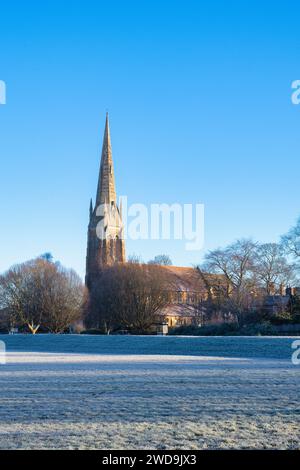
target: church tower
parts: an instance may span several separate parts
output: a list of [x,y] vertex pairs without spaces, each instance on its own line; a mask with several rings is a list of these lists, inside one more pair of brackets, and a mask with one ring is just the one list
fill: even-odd
[[98,275],[100,270],[104,266],[125,262],[125,242],[123,238],[123,228],[121,211],[117,204],[112,154],[109,124],[108,113],[106,119],[98,184],[95,203],[94,207],[91,199],[90,206],[86,266],[86,286],[90,289]]

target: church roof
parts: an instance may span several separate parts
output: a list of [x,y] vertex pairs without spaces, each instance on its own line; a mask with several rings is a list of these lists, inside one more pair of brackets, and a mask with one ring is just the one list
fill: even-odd
[[191,267],[164,266],[167,273],[168,279],[172,286],[172,290],[181,291],[205,293],[206,289],[203,282],[200,277],[195,268]]

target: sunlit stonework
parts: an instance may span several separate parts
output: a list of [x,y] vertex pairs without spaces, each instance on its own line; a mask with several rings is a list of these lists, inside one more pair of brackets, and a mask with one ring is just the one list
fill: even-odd
[[111,144],[108,115],[107,114],[104,134],[101,161],[95,205],[91,201],[90,206],[90,216],[88,230],[88,239],[86,269],[86,285],[90,288],[97,277],[100,269],[103,266],[125,261],[125,243],[123,237],[123,229],[121,209],[117,203]]

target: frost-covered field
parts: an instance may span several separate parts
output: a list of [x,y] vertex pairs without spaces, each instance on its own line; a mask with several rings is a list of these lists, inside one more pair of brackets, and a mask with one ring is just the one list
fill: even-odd
[[300,448],[300,392],[300,367],[290,364],[292,338],[194,338],[102,337],[40,336],[35,338],[22,336],[4,337],[8,351],[8,363],[0,366],[0,449],[68,448],[109,449],[150,448],[164,449],[241,448]]

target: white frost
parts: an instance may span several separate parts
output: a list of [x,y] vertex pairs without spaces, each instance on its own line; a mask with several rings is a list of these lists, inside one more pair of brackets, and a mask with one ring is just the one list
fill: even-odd
[[250,448],[299,448],[300,434],[299,425],[300,407],[299,402],[300,368],[282,360],[236,359],[231,358],[159,355],[102,355],[47,353],[18,353],[8,353],[7,365],[0,366],[0,449],[7,449],[159,449]]

